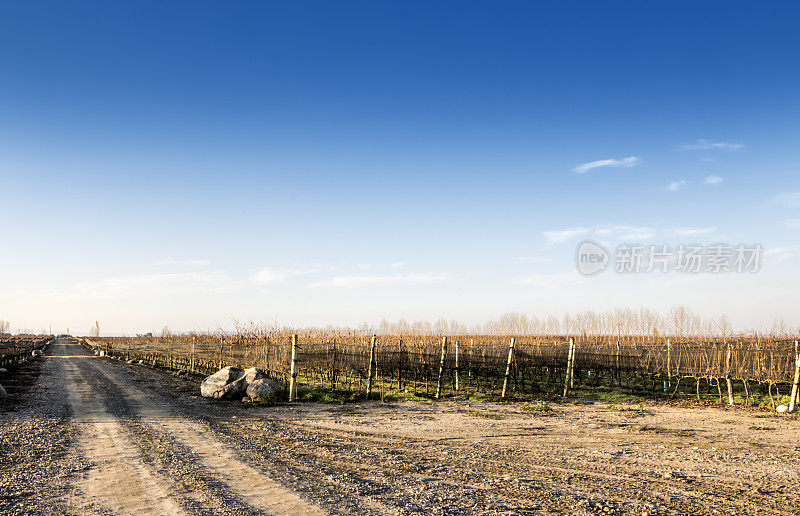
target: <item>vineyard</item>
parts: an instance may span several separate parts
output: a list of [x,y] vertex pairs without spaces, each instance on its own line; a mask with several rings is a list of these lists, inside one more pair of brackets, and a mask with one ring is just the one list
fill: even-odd
[[[795,400],[800,362],[796,340],[785,338],[670,338],[627,335],[618,337],[513,336],[460,335],[448,337],[428,335],[367,335],[352,333],[325,333],[258,332],[229,335],[194,335],[155,337],[116,337],[90,340],[89,345],[112,356],[207,375],[224,366],[258,367],[283,384],[333,392],[375,394],[409,393],[431,397],[461,394],[521,397],[537,394],[566,394],[573,389],[586,390],[616,388],[678,396],[694,395],[701,398],[701,379],[705,395],[716,394],[723,399],[723,386],[732,405],[735,393],[742,393],[746,404],[754,393],[765,391],[772,400],[794,388],[791,400]],[[297,389],[290,389],[290,399]]]
[[34,336],[23,335],[19,336],[6,336],[0,337],[0,367],[6,367],[14,364],[25,357],[29,357],[33,350],[43,348],[46,344],[52,340],[52,336]]

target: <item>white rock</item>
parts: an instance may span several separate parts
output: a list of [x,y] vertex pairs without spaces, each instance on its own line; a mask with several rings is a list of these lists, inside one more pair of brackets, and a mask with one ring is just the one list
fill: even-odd
[[233,398],[243,395],[247,387],[245,375],[243,370],[232,366],[228,366],[205,378],[201,384],[201,396],[217,399],[224,398]]
[[8,370],[5,368],[0,368],[0,374],[4,374],[8,373]]
[[7,394],[4,388],[0,384],[0,399],[8,397],[7,396]]
[[776,407],[776,411],[780,413],[783,413],[788,411],[788,406],[784,405],[780,405]]
[[249,384],[257,380],[267,378],[266,374],[262,371],[255,367],[244,370],[246,384],[250,385]]
[[271,379],[267,378],[260,378],[248,384],[246,390],[247,397],[254,402],[273,395],[280,390],[280,385]]
[[41,350],[37,349],[32,351],[31,356],[36,357],[41,357],[43,354]]

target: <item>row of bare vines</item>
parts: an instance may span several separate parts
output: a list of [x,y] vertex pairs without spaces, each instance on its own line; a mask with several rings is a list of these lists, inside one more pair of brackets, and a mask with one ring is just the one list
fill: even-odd
[[[506,373],[511,335],[459,335],[448,338],[443,352],[442,337],[433,335],[377,335],[373,353],[371,336],[356,332],[313,331],[299,334],[296,355],[299,383],[337,390],[361,390],[368,378],[372,353],[377,382],[388,389],[431,392],[442,369],[448,388],[491,392],[503,382]],[[574,336],[576,348],[573,368],[589,379],[605,375],[613,381],[624,374],[668,378],[726,378],[772,385],[791,382],[795,367],[795,340],[788,338],[735,337],[723,338],[699,337],[622,336]],[[105,346],[108,352],[130,360],[140,360],[157,365],[209,374],[224,366],[258,367],[287,384],[291,363],[291,331],[252,331],[230,335],[196,334],[154,337],[107,337],[90,342],[95,346]],[[569,338],[565,336],[516,336],[510,371],[513,390],[535,391],[562,383],[568,355]]]

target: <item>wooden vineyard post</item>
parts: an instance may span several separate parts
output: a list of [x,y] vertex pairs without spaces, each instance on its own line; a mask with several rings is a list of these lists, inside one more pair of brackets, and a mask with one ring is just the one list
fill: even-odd
[[459,342],[457,339],[455,342],[455,376],[454,380],[455,384],[455,391],[459,391]]
[[331,381],[331,391],[335,393],[336,383],[336,341],[335,337],[332,341],[332,346],[333,358],[332,362]]
[[507,388],[509,376],[510,375],[513,356],[515,340],[516,339],[512,337],[510,341],[507,363],[504,379],[503,387],[502,391],[501,398],[505,399],[507,392]]
[[219,356],[218,369],[220,369],[223,367],[222,363],[222,359],[224,347],[225,342],[224,337],[220,337],[219,340]]
[[569,368],[569,386],[571,390],[574,386],[574,368],[576,349],[576,345],[574,339],[570,339],[571,343],[572,350]]
[[572,384],[571,378],[572,370],[572,364],[574,353],[574,339],[570,337],[569,342],[569,346],[564,386],[563,397],[567,397],[568,391]]
[[663,382],[663,390],[665,394],[671,386],[671,342],[669,338],[666,341],[667,352],[665,370],[666,376]]
[[195,358],[196,340],[196,336],[193,335],[192,338],[191,362],[190,367],[190,371],[195,374]]
[[726,363],[726,381],[728,397],[728,402],[730,406],[734,406],[734,401],[732,389],[732,384],[730,375],[731,361],[731,351],[730,342],[727,342]]
[[296,378],[297,374],[296,365],[296,351],[298,338],[298,334],[292,334],[291,339],[291,359],[290,370],[289,393],[289,402],[293,402],[296,401]]
[[667,339],[667,362],[666,366],[667,378],[668,383],[671,382],[671,343],[670,339]]
[[800,351],[798,351],[798,341],[795,341],[795,367],[793,383],[789,405],[789,412],[793,412],[795,409],[796,403],[798,396],[798,385],[800,382]]
[[470,337],[470,343],[468,361],[468,377],[471,381],[472,377],[472,359],[474,347],[474,339]]
[[398,340],[398,371],[397,388],[398,392],[401,392],[403,388],[402,385],[402,370],[403,364],[402,360],[403,356],[403,343],[402,338]]
[[374,334],[371,339],[370,356],[369,360],[367,385],[366,398],[370,399],[372,392],[373,383],[374,367],[376,348],[376,337]]
[[442,377],[444,369],[445,362],[447,341],[447,337],[442,337],[442,343],[440,361],[435,398],[439,399],[441,395],[441,385]]

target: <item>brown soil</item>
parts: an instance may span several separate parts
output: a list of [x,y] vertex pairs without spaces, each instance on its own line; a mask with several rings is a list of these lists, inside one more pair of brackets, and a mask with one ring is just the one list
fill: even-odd
[[76,345],[58,342],[28,375],[35,386],[0,413],[0,513],[306,514],[311,513],[410,514],[503,513],[548,514],[797,514],[800,510],[800,424],[797,419],[752,410],[647,404],[642,407],[586,401],[578,404],[552,404],[549,413],[533,410],[521,403],[493,404],[479,402],[302,404],[266,407],[208,400],[198,397],[198,381],[146,367],[92,357]]

